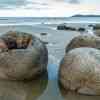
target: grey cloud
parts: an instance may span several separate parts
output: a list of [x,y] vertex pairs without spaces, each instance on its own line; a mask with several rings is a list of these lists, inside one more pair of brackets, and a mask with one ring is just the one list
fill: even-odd
[[69,3],[73,4],[77,4],[80,3],[79,0],[70,0]]
[[80,3],[80,0],[55,0],[53,1],[59,2],[63,2],[67,3],[76,4]]
[[62,2],[73,3],[79,3],[81,1],[79,0],[55,0],[53,1],[60,2],[58,1]]
[[23,5],[27,5],[25,4],[30,3],[26,0],[0,0],[0,9],[8,9],[12,8],[10,9],[14,8],[19,7]]
[[0,0],[0,9],[9,9],[20,8],[21,7],[25,9],[35,9],[33,8],[40,9],[47,9],[49,5],[49,2],[47,1],[50,1],[54,2],[52,1],[61,2],[65,2],[73,4],[78,4],[79,2],[79,0],[50,0],[46,1],[48,0],[33,0],[35,1],[31,0]]
[[39,10],[44,9],[48,9],[48,3],[36,1],[30,1],[25,5],[22,7],[25,9],[32,9]]

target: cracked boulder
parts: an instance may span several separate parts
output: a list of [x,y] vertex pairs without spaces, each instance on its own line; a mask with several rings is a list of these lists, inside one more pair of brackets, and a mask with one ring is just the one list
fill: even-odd
[[48,60],[48,52],[45,45],[41,41],[41,40],[36,37],[35,36],[28,33],[21,32],[15,31],[10,31],[4,34],[0,37],[0,79],[15,80],[29,80],[37,77],[39,75],[44,73],[42,72],[46,72]]

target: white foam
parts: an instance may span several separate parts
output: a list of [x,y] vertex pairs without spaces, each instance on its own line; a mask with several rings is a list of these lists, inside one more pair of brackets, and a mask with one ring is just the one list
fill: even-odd
[[14,26],[18,25],[16,26],[25,25],[33,25],[31,26],[35,25],[42,24],[38,22],[35,23],[31,22],[23,22],[21,23],[4,23],[0,24],[0,26]]

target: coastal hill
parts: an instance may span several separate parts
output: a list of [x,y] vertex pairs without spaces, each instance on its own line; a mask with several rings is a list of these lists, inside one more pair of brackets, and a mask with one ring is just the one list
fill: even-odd
[[80,15],[74,15],[71,17],[100,17],[100,15],[82,15],[78,14]]

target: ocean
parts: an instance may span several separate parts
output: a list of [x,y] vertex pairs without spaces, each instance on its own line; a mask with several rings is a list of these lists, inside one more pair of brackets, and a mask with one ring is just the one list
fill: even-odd
[[[97,18],[93,17],[87,17],[67,18],[49,18],[45,17],[41,18],[42,17],[37,18],[31,17],[4,17],[0,18],[0,34],[3,34],[11,30],[18,31],[20,31],[30,33],[37,36],[38,37],[43,41],[47,43],[46,45],[48,50],[48,56],[49,60],[48,62],[47,71],[48,75],[45,75],[46,78],[43,77],[42,79],[40,76],[40,79],[36,81],[34,81],[27,83],[22,82],[2,81],[1,79],[0,84],[0,100],[100,100],[100,97],[96,96],[87,96],[70,93],[69,94],[62,89],[58,83],[58,74],[59,70],[60,62],[63,57],[65,53],[65,49],[68,44],[75,36],[80,35],[80,32],[76,31],[72,31],[68,30],[69,31],[63,30],[57,30],[57,25],[64,23],[68,23],[72,26],[80,26],[82,27],[87,25],[90,23],[94,24],[96,23],[100,23],[100,19],[98,16]],[[41,36],[41,33],[46,33],[46,35],[45,36]]]
[[30,25],[45,24],[55,24],[70,23],[100,23],[100,17],[0,17],[0,25]]

